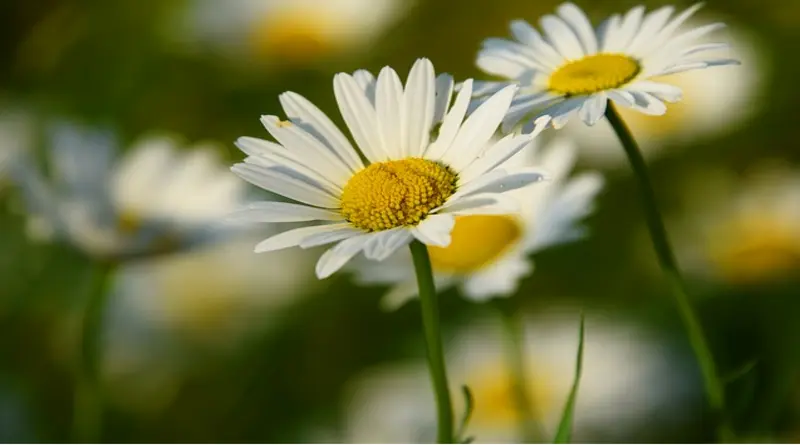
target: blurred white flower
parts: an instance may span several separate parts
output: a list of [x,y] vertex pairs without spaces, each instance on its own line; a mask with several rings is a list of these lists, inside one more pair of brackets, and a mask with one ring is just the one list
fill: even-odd
[[686,185],[687,210],[683,213],[689,216],[675,222],[675,239],[676,249],[686,270],[699,276],[730,284],[752,284],[795,277],[800,270],[800,171],[785,165],[770,162],[758,166],[743,177],[730,171],[706,169],[688,177]]
[[237,352],[252,337],[279,326],[287,308],[315,290],[320,282],[314,278],[315,255],[312,251],[288,250],[262,255],[251,255],[254,235],[248,234],[188,252],[130,264],[121,270],[113,299],[107,315],[104,372],[107,386],[117,402],[135,410],[156,413],[174,397],[186,372],[190,372],[199,357],[190,351],[203,351],[200,357]]
[[180,154],[175,140],[165,137],[143,139],[132,148],[121,161],[115,164],[116,144],[111,134],[61,124],[52,128],[49,152],[49,173],[40,170],[31,156],[16,164],[13,173],[26,198],[33,237],[57,237],[95,257],[118,260],[175,250],[207,239],[217,232],[216,224],[226,215],[241,206],[246,188],[219,162],[212,147],[198,147]]
[[384,30],[395,22],[412,4],[405,0],[194,0],[189,2],[188,19],[188,31],[184,34],[194,43],[211,47],[251,63],[260,61],[273,65],[317,62],[331,57],[369,48],[381,35]]
[[[532,147],[519,153],[504,163],[499,168],[513,170],[529,167],[539,168],[546,173],[549,180],[509,192],[510,196],[520,203],[518,211],[506,214],[464,215],[457,217],[448,247],[428,246],[438,290],[457,285],[466,297],[475,301],[483,301],[498,296],[509,296],[515,292],[520,280],[532,272],[531,254],[552,246],[580,239],[587,234],[580,221],[594,210],[593,200],[603,186],[603,178],[597,172],[586,172],[570,178],[576,155],[575,145],[560,137],[542,149]],[[410,253],[401,250],[385,262],[368,261],[363,258],[351,268],[357,275],[359,281],[365,284],[393,284],[394,286],[384,298],[383,306],[390,309],[398,307],[418,294]]]
[[[658,79],[680,88],[684,98],[679,102],[667,104],[667,113],[662,116],[650,116],[621,107],[617,109],[639,143],[645,156],[651,156],[661,153],[660,149],[665,145],[677,145],[690,142],[695,144],[704,139],[713,137],[738,128],[761,109],[762,102],[763,84],[768,72],[766,57],[754,36],[742,28],[731,25],[726,30],[726,40],[731,42],[732,51],[742,64],[735,69],[698,70],[667,75]],[[625,155],[616,136],[607,121],[603,120],[591,128],[576,121],[568,124],[563,131],[576,138],[583,158],[597,165],[611,167],[626,164]],[[729,50],[720,49],[708,52],[709,56],[723,57]],[[707,37],[700,42],[711,43],[711,39]],[[693,28],[698,23],[689,23]]]
[[[574,439],[579,442],[601,440],[622,441],[634,430],[645,426],[657,416],[661,427],[673,427],[693,414],[684,404],[694,398],[693,387],[675,357],[655,334],[627,322],[599,316],[587,316],[583,370],[574,421]],[[430,442],[435,436],[435,409],[424,362],[382,368],[369,372],[354,381],[347,402],[342,441],[358,443],[401,443]],[[510,374],[504,354],[503,331],[496,323],[486,321],[475,324],[454,338],[448,349],[448,370],[457,414],[463,412],[463,399],[459,387],[467,384],[474,395],[474,412],[467,432],[479,443],[519,442],[518,417]],[[572,310],[526,320],[524,345],[530,400],[546,441],[553,437],[573,380],[578,339],[579,315]]]

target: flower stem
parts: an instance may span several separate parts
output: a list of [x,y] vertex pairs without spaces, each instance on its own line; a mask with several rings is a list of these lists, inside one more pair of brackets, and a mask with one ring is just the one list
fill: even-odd
[[716,365],[698,317],[690,303],[685,283],[670,245],[660,212],[657,206],[655,195],[646,165],[639,148],[630,131],[615,109],[609,101],[605,115],[619,139],[629,160],[640,190],[645,213],[646,221],[657,258],[672,288],[679,314],[684,324],[691,346],[698,361],[702,375],[707,399],[716,421],[718,438],[725,441],[733,436],[725,418],[725,405],[724,388],[719,377]]
[[511,381],[511,387],[518,415],[519,433],[523,443],[541,443],[543,439],[543,431],[535,411],[535,406],[529,395],[531,394],[528,378],[530,374],[525,362],[525,337],[523,320],[512,299],[503,300],[495,299],[494,303],[501,317],[506,339],[505,343],[507,360]]
[[102,420],[102,403],[100,380],[100,366],[102,345],[103,321],[109,294],[109,286],[112,280],[115,266],[112,262],[100,262],[96,271],[91,291],[85,307],[81,326],[79,358],[78,362],[74,402],[72,433],[73,442],[82,443],[97,443],[101,440]]
[[428,364],[432,383],[436,398],[438,427],[437,432],[437,443],[454,443],[453,430],[453,411],[446,371],[440,327],[438,299],[435,288],[430,260],[426,246],[415,239],[410,246],[416,273],[421,304],[422,319],[426,345]]

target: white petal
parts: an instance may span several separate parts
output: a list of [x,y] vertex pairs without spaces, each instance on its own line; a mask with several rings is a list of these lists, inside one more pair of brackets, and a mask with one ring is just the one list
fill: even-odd
[[319,140],[290,122],[282,122],[277,116],[262,116],[261,121],[269,133],[289,152],[314,171],[340,187],[344,186],[353,174],[352,170]]
[[365,234],[342,241],[324,253],[320,258],[316,266],[316,273],[319,279],[323,279],[328,277],[340,269],[351,259],[362,250],[373,234]]
[[455,223],[455,218],[451,215],[444,215],[430,215],[415,227],[411,228],[411,232],[413,236],[424,244],[433,246],[446,247],[451,243],[451,233]]
[[324,189],[327,193],[337,196],[342,192],[342,185],[312,169],[301,159],[297,158],[294,154],[281,145],[251,137],[241,137],[234,142],[236,146],[246,153],[253,153],[252,155],[244,159],[244,163],[268,168],[275,167],[289,168],[314,181],[320,187]]
[[621,105],[629,108],[634,107],[635,101],[634,97],[626,91],[622,90],[614,90],[606,92],[609,99]]
[[434,124],[442,122],[449,107],[454,87],[454,80],[452,76],[448,74],[440,74],[436,79],[436,93],[434,117],[433,121]]
[[532,168],[526,168],[508,172],[497,169],[479,177],[459,188],[458,192],[450,197],[451,200],[476,194],[493,193],[503,193],[521,188],[546,179],[547,175],[543,171]]
[[486,214],[507,214],[519,212],[520,207],[519,202],[510,196],[501,194],[491,193],[485,194],[477,194],[449,200],[439,211],[439,215],[463,215]]
[[673,103],[682,100],[682,90],[678,87],[664,83],[649,81],[639,81],[627,86],[626,89],[629,90],[640,91],[652,94],[658,98]]
[[328,117],[312,103],[304,97],[296,93],[287,92],[278,96],[287,116],[297,125],[320,140],[334,152],[353,172],[357,172],[365,166],[345,136]]
[[403,109],[406,126],[404,134],[404,145],[407,156],[419,157],[423,155],[428,146],[434,118],[436,89],[434,68],[429,59],[418,59],[413,66],[409,74],[406,84]]
[[469,106],[472,93],[472,79],[468,79],[463,83],[454,103],[445,117],[439,129],[438,137],[425,154],[426,159],[439,160],[443,158],[452,145],[452,141],[456,136]]
[[[473,97],[477,97],[482,96],[495,94],[504,88],[512,84],[513,83],[500,81],[496,82],[483,81],[473,82],[473,88],[472,93]],[[462,84],[458,84],[457,90],[460,91]]]
[[370,103],[374,104],[375,100],[375,96],[376,82],[375,76],[370,72],[366,70],[361,69],[353,73],[353,77],[359,87],[364,93]]
[[478,154],[482,151],[501,123],[518,88],[514,85],[505,88],[487,100],[465,120],[458,132],[451,146],[457,147],[457,150],[450,150],[442,159],[458,173],[462,168],[470,164]]
[[603,93],[599,93],[593,95],[583,103],[579,111],[579,116],[587,125],[592,126],[601,118],[602,118],[605,112],[607,103],[607,96]]
[[270,237],[256,245],[255,252],[258,253],[279,250],[300,245],[303,240],[308,237],[316,234],[339,230],[340,228],[350,225],[347,223],[330,224],[302,227],[286,231]]
[[249,203],[243,209],[233,212],[225,220],[232,222],[259,222],[263,223],[270,222],[298,222],[319,220],[326,221],[338,221],[346,219],[338,212],[299,204],[271,201]]
[[528,23],[522,20],[515,20],[510,23],[511,35],[520,42],[530,47],[536,55],[538,61],[550,69],[555,69],[563,63],[564,57],[560,54],[543,38],[539,32]]
[[731,45],[727,43],[703,43],[688,48],[681,53],[679,57],[684,57],[702,52],[709,51],[713,51],[725,49],[730,49]]
[[531,146],[533,138],[529,135],[508,135],[487,149],[483,155],[475,160],[459,174],[459,180],[466,184],[478,177],[502,164],[521,150]]
[[685,10],[666,25],[662,29],[654,39],[651,48],[658,48],[666,40],[670,38],[679,27],[699,9],[704,5],[701,3],[697,3]]
[[400,227],[381,232],[372,238],[364,250],[365,258],[376,261],[382,261],[388,258],[401,247],[407,245],[413,238],[410,231],[404,227]]
[[585,54],[593,54],[597,52],[597,42],[593,27],[584,12],[572,3],[568,2],[562,4],[557,8],[557,12],[561,17],[572,29],[581,41],[583,48]]
[[674,11],[673,6],[665,6],[647,14],[642,23],[641,28],[638,33],[634,38],[628,49],[628,53],[637,55],[642,54],[649,48],[655,38],[661,31]]
[[675,65],[669,67],[659,72],[652,74],[653,77],[658,76],[663,76],[692,70],[705,68],[714,66],[737,65],[741,64],[741,62],[735,59],[717,59],[713,60],[706,60]]
[[540,19],[540,23],[550,42],[558,51],[562,55],[567,59],[574,60],[582,58],[585,54],[580,42],[578,38],[571,28],[560,18],[552,15],[545,15]]
[[387,155],[389,159],[398,159],[404,157],[401,140],[405,124],[403,109],[403,85],[397,73],[389,67],[384,67],[379,74],[376,86],[376,96],[375,100],[378,124],[382,138],[383,150]]
[[645,8],[642,6],[636,6],[628,11],[623,18],[617,31],[609,38],[614,40],[609,40],[604,48],[605,52],[625,52],[634,37],[640,28],[641,23]]
[[482,42],[482,48],[476,61],[477,66],[486,72],[510,78],[520,79],[527,73],[533,70],[538,71],[549,72],[553,69],[550,64],[542,60],[541,56],[531,47],[515,42],[499,38],[488,38]]
[[462,284],[461,289],[465,297],[475,302],[483,302],[493,297],[509,296],[515,293],[522,278],[530,274],[533,270],[533,266],[528,259],[524,257],[515,256],[511,258],[504,258],[473,274]]
[[354,227],[349,223],[342,223],[339,228],[327,232],[314,234],[304,238],[299,245],[301,248],[306,249],[328,244],[344,240],[365,234],[363,230]]
[[294,200],[314,206],[326,208],[339,208],[339,199],[327,192],[320,185],[311,185],[315,182],[307,178],[303,179],[301,175],[287,168],[281,169],[277,167],[265,167],[256,165],[239,163],[230,168],[233,172],[254,185]]
[[603,21],[598,27],[596,33],[600,52],[611,52],[609,47],[616,44],[620,32],[621,20],[621,16],[618,14],[614,14]]
[[634,109],[648,115],[663,115],[667,112],[666,106],[662,101],[651,94],[639,91],[632,91],[628,91],[634,98]]
[[521,95],[517,96],[513,101],[503,121],[502,130],[505,133],[509,133],[522,119],[531,114],[536,110],[546,108],[550,103],[562,99],[558,96],[555,96],[548,92],[536,93],[538,94]]
[[385,159],[387,155],[381,150],[382,142],[378,129],[376,113],[372,103],[350,75],[343,73],[339,73],[334,78],[334,92],[341,113],[354,139],[364,155],[371,161],[378,162]]
[[571,97],[544,110],[539,113],[541,115],[548,115],[552,118],[551,123],[555,129],[561,129],[568,121],[580,108],[589,97],[583,96],[578,96],[576,97]]

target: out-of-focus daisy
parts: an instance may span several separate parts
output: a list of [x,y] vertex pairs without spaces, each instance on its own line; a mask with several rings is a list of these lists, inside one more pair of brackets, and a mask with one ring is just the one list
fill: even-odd
[[[476,301],[482,301],[497,296],[509,296],[516,291],[520,280],[534,269],[529,258],[530,254],[551,246],[579,239],[586,234],[579,222],[593,210],[593,200],[602,187],[602,177],[594,172],[583,173],[573,178],[568,178],[576,156],[575,146],[564,139],[557,139],[540,153],[536,150],[526,150],[509,159],[501,168],[515,169],[530,166],[541,167],[548,175],[549,181],[511,192],[520,205],[518,212],[499,215],[470,215],[457,217],[450,245],[446,247],[428,247],[438,290],[457,285],[466,297]],[[359,280],[365,283],[390,283],[396,285],[385,297],[384,306],[393,309],[418,294],[410,254],[406,252],[398,252],[393,258],[382,263],[363,261],[353,268],[358,274]]]
[[[367,163],[328,117],[302,96],[289,92],[279,97],[289,121],[284,121],[275,116],[264,116],[261,121],[278,143],[246,137],[237,140],[237,146],[249,156],[231,169],[248,182],[298,202],[290,203],[273,201],[256,203],[232,218],[241,220],[264,222],[325,222],[287,231],[266,240],[256,246],[256,253],[298,246],[305,248],[333,243],[338,243],[321,256],[316,268],[319,278],[329,277],[362,250],[368,259],[382,261],[415,239],[427,245],[444,247],[450,244],[456,216],[487,214],[508,214],[516,211],[518,203],[505,193],[543,179],[542,174],[532,168],[502,169],[497,167],[527,146],[546,124],[546,118],[541,120],[532,135],[510,135],[493,144],[488,144],[508,109],[517,87],[510,86],[498,92],[465,119],[471,93],[471,79],[465,82],[454,103],[449,106],[454,82],[448,74],[435,78],[433,65],[425,58],[414,63],[404,88],[397,73],[389,67],[384,68],[376,79],[368,72],[360,71],[352,75],[341,73],[334,77],[334,90],[341,113]],[[440,124],[435,139],[431,132]]]
[[[677,363],[676,354],[668,350],[655,334],[626,322],[598,316],[587,317],[583,370],[574,423],[574,438],[578,441],[625,441],[635,430],[649,424],[657,415],[661,427],[674,426],[691,415],[690,410],[676,410],[693,397],[694,384]],[[342,441],[358,443],[428,443],[434,436],[434,411],[423,364],[408,363],[371,371],[353,382],[349,393]],[[511,376],[504,353],[504,334],[501,327],[490,322],[472,324],[468,330],[455,337],[449,349],[448,364],[457,413],[463,412],[463,402],[457,387],[468,384],[474,397],[474,409],[467,433],[481,443],[522,442],[518,429],[519,418]],[[528,320],[525,327],[524,347],[530,399],[536,419],[542,427],[545,441],[553,437],[573,380],[578,339],[578,315],[562,313]]]
[[[254,336],[280,325],[282,317],[294,302],[315,290],[312,264],[315,259],[312,251],[288,250],[267,255],[247,255],[252,249],[253,235],[250,234],[188,252],[129,265],[120,272],[114,298],[109,309],[103,367],[108,390],[117,402],[131,409],[154,412],[165,406],[176,393],[182,379],[197,364],[198,356],[223,355],[237,352]],[[199,350],[201,354],[190,353]]]
[[17,163],[14,173],[24,192],[30,216],[32,235],[47,238],[56,237],[97,258],[117,260],[171,251],[206,239],[214,233],[214,226],[228,213],[241,206],[245,190],[241,183],[225,171],[211,147],[198,148],[183,154],[177,151],[176,141],[166,137],[144,139],[132,148],[121,161],[115,164],[116,144],[111,134],[62,124],[54,127],[51,133],[47,174],[39,169],[31,157]]
[[222,2],[215,0],[194,0],[189,3],[189,35],[199,43],[214,47],[250,61],[260,61],[271,65],[307,63],[369,48],[388,26],[392,25],[409,7],[409,2],[402,0],[229,0]]
[[704,171],[688,181],[687,194],[690,200],[687,213],[691,217],[676,223],[676,249],[688,271],[730,284],[754,284],[795,277],[800,269],[800,171],[778,164],[766,164],[755,169],[744,179],[727,171]]
[[[679,30],[684,23],[701,5],[696,5],[672,17],[675,8],[666,6],[645,14],[644,6],[634,7],[623,15],[613,15],[595,29],[581,9],[571,3],[564,3],[557,8],[557,15],[545,15],[540,21],[544,36],[525,21],[517,20],[510,24],[513,40],[492,38],[485,41],[477,59],[477,66],[487,73],[508,79],[521,87],[520,95],[515,99],[504,125],[508,130],[528,115],[551,115],[554,127],[559,128],[577,114],[587,125],[593,125],[603,117],[608,100],[630,109],[649,115],[663,115],[667,110],[665,102],[678,102],[683,95],[680,88],[663,81],[663,77],[671,74],[714,66],[736,64],[737,60],[709,56],[708,51],[726,48],[724,43],[698,43],[701,38],[723,27],[723,23],[714,23],[683,31]],[[478,97],[496,91],[509,83],[500,81],[476,84],[474,91]]]
[[[663,145],[680,143],[705,137],[712,137],[738,127],[759,110],[761,88],[767,72],[767,65],[763,51],[752,36],[743,29],[731,26],[725,33],[742,64],[738,69],[697,70],[667,75],[656,79],[679,87],[683,93],[682,101],[667,105],[668,112],[663,116],[651,116],[625,108],[618,108],[619,112],[646,156],[656,154]],[[579,122],[572,122],[563,129],[576,138],[582,156],[594,163],[605,165],[623,164],[625,160],[624,151],[620,150],[619,142],[610,125],[605,122],[589,127]],[[709,56],[725,57],[726,49],[718,49],[707,52]],[[712,43],[708,36],[698,40],[703,43]]]

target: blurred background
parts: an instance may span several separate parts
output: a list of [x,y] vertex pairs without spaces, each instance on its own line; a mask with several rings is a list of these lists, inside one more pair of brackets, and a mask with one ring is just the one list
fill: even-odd
[[[508,21],[519,17],[533,23],[558,5],[552,1],[506,0],[124,0],[4,0],[0,10],[0,442],[46,442],[70,440],[78,322],[98,268],[98,248],[50,236],[30,208],[29,186],[21,187],[6,157],[21,155],[45,164],[52,146],[74,143],[50,128],[64,123],[113,134],[120,157],[145,136],[167,135],[186,157],[201,143],[220,175],[243,156],[232,143],[239,136],[269,137],[258,121],[261,114],[281,114],[277,96],[288,89],[303,94],[340,123],[331,86],[335,72],[392,65],[403,75],[417,57],[430,57],[439,72],[451,72],[457,79],[485,77],[473,65],[482,39],[508,36]],[[106,410],[103,442],[326,442],[431,440],[434,425],[417,301],[387,313],[378,303],[386,288],[354,286],[346,273],[319,282],[312,271],[320,251],[291,250],[255,255],[252,246],[272,229],[237,230],[192,249],[126,257],[112,278],[103,334],[101,372]],[[800,66],[800,3],[781,0],[709,0],[695,22],[723,21],[730,25],[715,40],[729,41],[744,65],[676,75],[670,81],[683,87],[686,97],[663,117],[626,116],[648,157],[668,228],[726,384],[730,418],[742,441],[800,441],[800,147],[797,136]],[[561,133],[577,140],[582,153],[579,169],[602,170],[608,181],[589,220],[590,238],[537,254],[536,269],[513,298],[524,318],[533,402],[545,434],[557,423],[573,370],[579,311],[587,313],[587,360],[579,400],[576,439],[587,441],[707,441],[713,438],[712,419],[705,404],[698,370],[647,238],[635,185],[613,137],[603,121],[590,130],[571,123]],[[500,322],[494,305],[469,303],[450,290],[441,299],[453,386],[469,382],[477,401],[472,431],[479,441],[518,440]],[[578,1],[595,23],[637,4],[626,0]],[[184,200],[212,193],[189,187]],[[264,196],[254,188],[242,191],[250,199]],[[646,0],[648,9],[669,4]],[[683,9],[692,3],[681,0],[671,3]]]

